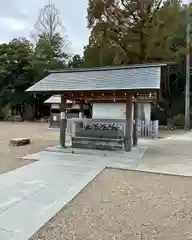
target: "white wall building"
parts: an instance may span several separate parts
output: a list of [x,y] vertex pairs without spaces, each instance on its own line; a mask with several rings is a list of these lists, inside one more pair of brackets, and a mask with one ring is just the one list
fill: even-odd
[[[126,108],[126,104],[124,103],[93,103],[92,112],[92,118],[97,119],[101,118],[108,119],[125,119]],[[147,123],[149,123],[151,119],[151,103],[139,103],[139,119],[146,122]]]

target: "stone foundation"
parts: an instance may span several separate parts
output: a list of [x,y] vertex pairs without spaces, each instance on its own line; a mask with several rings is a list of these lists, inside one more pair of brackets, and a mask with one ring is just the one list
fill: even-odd
[[123,139],[102,138],[81,137],[73,137],[72,140],[72,148],[80,148],[89,149],[106,150],[110,150],[114,151],[123,150],[124,148],[124,143]]

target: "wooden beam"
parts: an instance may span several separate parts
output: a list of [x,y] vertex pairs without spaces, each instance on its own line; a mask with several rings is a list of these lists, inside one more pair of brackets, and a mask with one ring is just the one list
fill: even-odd
[[133,146],[137,146],[138,144],[138,109],[139,111],[138,106],[138,102],[136,101],[132,104],[134,104],[134,118],[133,133]]
[[[69,93],[65,95],[67,99],[71,100],[72,101],[79,101],[83,100],[94,103],[94,102],[98,102],[102,103],[106,102],[111,103],[117,102],[122,103],[124,102],[125,104],[127,96],[131,96],[131,94],[126,92],[106,92],[108,93],[100,92],[93,93],[89,92],[82,93],[80,92],[76,92],[74,93]],[[140,102],[155,102],[157,98],[157,93],[155,92],[145,92],[147,93],[136,94],[137,96],[137,100]]]
[[65,147],[66,137],[67,120],[66,111],[66,97],[63,95],[61,95],[60,113],[60,146],[64,148]]
[[132,121],[132,96],[128,96],[126,100],[126,116],[125,133],[125,151],[128,152],[132,150],[132,124],[133,126]]
[[78,92],[66,93],[67,100],[68,99],[82,99],[86,100],[87,98],[91,99],[104,98],[104,99],[111,98],[119,97],[122,98],[128,96],[126,95],[130,95],[131,94],[124,91],[125,92],[120,91],[122,92],[93,92],[88,91],[90,92]]

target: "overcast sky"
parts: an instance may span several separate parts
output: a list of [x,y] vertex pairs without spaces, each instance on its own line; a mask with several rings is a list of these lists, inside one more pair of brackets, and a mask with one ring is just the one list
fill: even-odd
[[[45,6],[48,2],[48,0],[6,0],[0,0],[0,42],[7,42],[16,37],[20,37],[24,36],[28,38],[31,34],[30,33],[38,17],[38,14],[41,8]],[[69,39],[71,43],[71,51],[74,53],[83,53],[83,46],[87,44],[89,35],[89,32],[87,28],[86,16],[86,12],[87,4],[88,0],[52,0],[52,4],[53,2],[59,10],[61,15],[61,19],[63,24],[66,28],[67,34]]]
[[[47,4],[49,0],[0,0],[0,42],[7,42],[16,37],[20,37],[24,36],[28,38],[33,27],[37,19],[39,11],[43,7]],[[83,50],[83,46],[87,44],[89,35],[89,32],[87,28],[86,15],[86,11],[88,0],[52,0],[52,4],[53,2],[59,10],[61,14],[61,19],[63,24],[66,28],[69,39],[71,43],[70,51],[74,53],[78,53],[82,54]],[[188,2],[192,1],[192,0],[186,0],[183,2]]]

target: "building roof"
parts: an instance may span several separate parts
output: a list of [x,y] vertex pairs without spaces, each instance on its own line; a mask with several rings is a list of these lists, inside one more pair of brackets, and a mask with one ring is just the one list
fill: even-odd
[[46,70],[47,72],[52,73],[58,73],[75,72],[79,72],[96,71],[112,70],[127,69],[140,68],[157,67],[167,66],[169,64],[169,65],[174,63],[148,63],[146,64],[132,64],[128,65],[110,66],[99,67],[83,68],[76,68],[58,69],[54,69]]
[[65,91],[93,91],[132,90],[143,90],[147,89],[149,90],[156,89],[160,89],[161,71],[161,67],[168,64],[145,64],[141,65],[133,65],[114,67],[93,68],[87,69],[75,69],[61,70],[49,71],[52,73],[34,85],[27,89],[27,91],[38,92],[57,92],[57,93]]
[[[45,101],[44,103],[51,104],[60,104],[61,102],[61,96],[59,95],[54,95],[52,96]],[[67,100],[67,103],[72,103],[72,101],[71,100]]]

